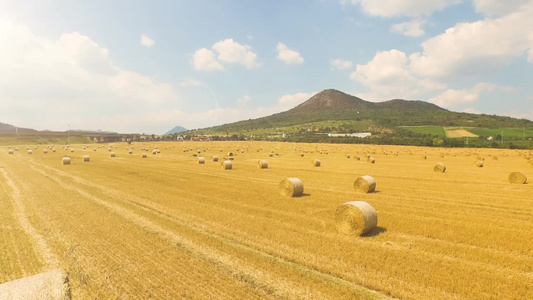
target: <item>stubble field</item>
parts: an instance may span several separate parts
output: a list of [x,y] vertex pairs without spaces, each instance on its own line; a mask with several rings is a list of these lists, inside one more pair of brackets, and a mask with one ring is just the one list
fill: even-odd
[[[521,150],[468,149],[249,142],[168,142],[101,145],[72,145],[73,152],[58,146],[44,154],[45,146],[31,147],[33,154],[27,154],[25,145],[10,155],[7,147],[0,148],[0,284],[58,269],[63,277],[58,283],[63,298],[82,299],[266,299],[270,298],[293,299],[533,299],[533,169],[530,152]],[[346,201],[368,201],[378,212],[378,227],[364,237],[337,234],[334,218],[336,208]],[[301,179],[305,188],[303,197],[290,198],[280,195],[278,184],[288,176]],[[358,194],[353,187],[355,178],[370,174],[377,182],[376,193]],[[530,184],[509,184],[508,174],[518,170],[529,176]],[[222,170],[220,164],[230,151],[235,154],[231,170]],[[446,173],[433,172],[433,166],[440,162],[446,165]],[[268,160],[268,169],[257,168],[258,159]],[[62,165],[62,156],[71,156],[71,165]],[[205,157],[205,164],[200,164],[194,155]],[[366,162],[367,154],[375,158],[375,164]],[[312,166],[313,158],[321,161],[320,167]],[[90,162],[82,161],[85,154],[90,156]],[[476,161],[483,161],[483,167],[476,167]],[[213,155],[218,156],[219,162],[211,161]],[[117,156],[111,158],[109,147]],[[156,146],[160,153],[151,154]]]

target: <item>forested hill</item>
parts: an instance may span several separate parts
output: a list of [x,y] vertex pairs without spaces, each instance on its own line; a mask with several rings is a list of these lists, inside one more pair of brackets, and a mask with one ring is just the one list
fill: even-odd
[[324,121],[370,121],[377,126],[391,129],[398,126],[414,126],[423,125],[495,128],[504,127],[533,127],[533,121],[502,116],[453,112],[427,102],[396,99],[378,103],[370,102],[337,90],[327,89],[315,95],[303,103],[287,111],[261,118],[243,121],[207,128],[201,131],[212,133],[237,132],[248,132],[258,129],[278,128]]

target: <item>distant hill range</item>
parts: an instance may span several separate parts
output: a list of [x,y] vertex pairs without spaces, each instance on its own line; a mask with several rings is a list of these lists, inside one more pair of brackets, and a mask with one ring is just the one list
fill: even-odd
[[171,135],[173,134],[187,131],[187,129],[181,126],[177,126],[175,127],[169,131],[162,135]]
[[1,123],[0,121],[0,131],[34,131],[33,129],[23,128],[18,128],[15,126],[9,124]]
[[[257,129],[280,128],[326,121],[351,121],[354,125],[357,121],[368,127],[368,123],[374,128],[378,127],[384,130],[393,129],[398,126],[419,126],[426,125],[445,126],[498,128],[502,127],[533,128],[533,121],[502,116],[464,113],[450,111],[433,104],[423,101],[395,99],[378,103],[370,102],[334,89],[327,89],[315,95],[303,103],[287,111],[256,119],[241,121],[203,129],[198,131],[209,133],[251,132]],[[366,129],[361,127],[356,130]]]

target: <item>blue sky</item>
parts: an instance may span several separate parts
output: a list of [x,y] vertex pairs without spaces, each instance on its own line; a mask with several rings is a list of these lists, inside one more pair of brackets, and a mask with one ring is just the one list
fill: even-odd
[[5,0],[0,3],[0,122],[38,129],[64,130],[73,128],[161,134],[177,125],[193,129],[264,116],[290,109],[322,90],[332,88],[375,102],[398,98],[427,101],[454,111],[506,115],[533,120],[533,0],[310,0],[276,1],[27,1]]

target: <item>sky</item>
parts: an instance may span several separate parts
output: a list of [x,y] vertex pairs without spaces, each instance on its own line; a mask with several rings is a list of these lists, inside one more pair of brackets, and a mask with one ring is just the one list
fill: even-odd
[[254,1],[236,0],[113,0],[74,1],[60,0],[0,0],[0,122],[33,129],[65,131],[69,128],[134,133],[162,134],[178,125],[191,129],[201,128],[270,115],[290,109],[325,89],[336,89],[372,102],[400,99],[427,101],[453,111],[502,115],[533,120],[533,0],[258,0]]

